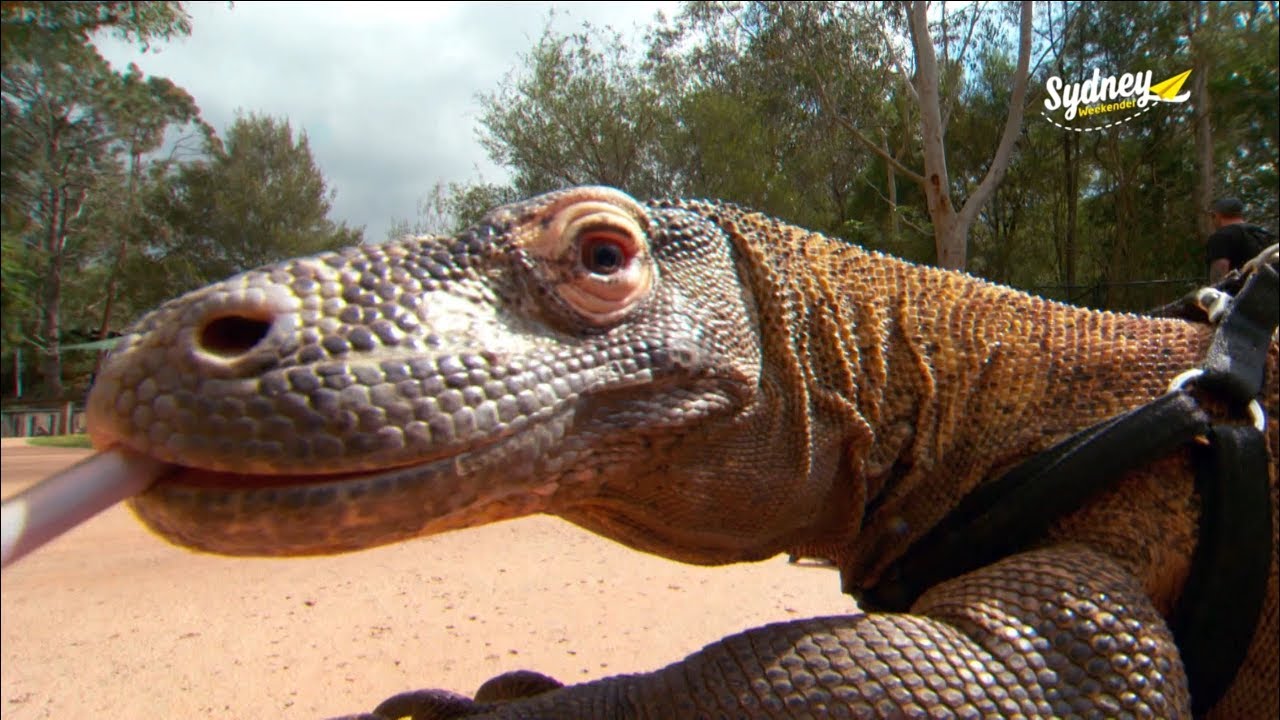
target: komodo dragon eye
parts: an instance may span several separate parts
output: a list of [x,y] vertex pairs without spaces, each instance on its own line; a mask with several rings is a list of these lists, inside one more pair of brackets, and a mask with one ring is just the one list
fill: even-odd
[[655,267],[650,252],[644,211],[629,200],[590,192],[581,198],[575,198],[549,210],[546,217],[516,230],[522,249],[541,261],[541,267],[549,268],[540,278],[552,285],[556,296],[573,315],[576,322],[600,328],[611,326],[626,317],[648,294],[654,280]]
[[628,253],[625,240],[608,231],[592,231],[580,239],[581,262],[584,268],[597,275],[612,275],[621,270],[634,253]]

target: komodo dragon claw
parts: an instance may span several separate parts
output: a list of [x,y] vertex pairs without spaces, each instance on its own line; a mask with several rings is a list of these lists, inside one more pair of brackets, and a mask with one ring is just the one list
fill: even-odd
[[485,682],[476,692],[473,700],[447,690],[418,690],[397,694],[380,703],[372,713],[339,717],[330,720],[448,720],[474,716],[494,710],[496,706],[508,701],[531,698],[542,693],[563,687],[563,683],[543,674],[526,670],[518,670],[498,675]]
[[406,718],[413,720],[450,720],[474,716],[489,709],[464,696],[444,690],[420,690],[397,694],[379,704],[372,713],[343,716],[329,720],[399,720]]

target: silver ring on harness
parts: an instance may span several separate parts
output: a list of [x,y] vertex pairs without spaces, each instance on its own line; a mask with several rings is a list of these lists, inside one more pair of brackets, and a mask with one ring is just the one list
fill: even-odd
[[1195,294],[1195,303],[1206,312],[1209,322],[1216,325],[1229,308],[1232,301],[1232,295],[1213,288],[1202,288]]
[[[1165,393],[1175,392],[1204,375],[1205,371],[1200,368],[1194,368],[1183,372],[1173,378]],[[1266,432],[1266,420],[1265,413],[1260,402],[1256,398],[1249,403],[1248,407],[1253,427],[1260,432]]]

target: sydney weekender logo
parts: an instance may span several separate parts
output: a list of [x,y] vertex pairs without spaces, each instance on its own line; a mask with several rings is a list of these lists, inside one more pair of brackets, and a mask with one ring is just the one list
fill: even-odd
[[1179,93],[1192,70],[1188,70],[1153,84],[1151,71],[1103,77],[1100,70],[1095,69],[1092,78],[1081,82],[1067,83],[1057,75],[1048,79],[1045,89],[1048,96],[1044,101],[1043,115],[1052,123],[1061,128],[1078,132],[1085,132],[1101,130],[1129,121],[1162,104],[1169,103],[1179,104],[1187,102],[1191,92]]

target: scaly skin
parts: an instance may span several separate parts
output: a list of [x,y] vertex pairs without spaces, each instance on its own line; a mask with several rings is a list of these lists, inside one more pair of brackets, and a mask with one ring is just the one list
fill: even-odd
[[[983,480],[1082,428],[1161,395],[1173,375],[1200,364],[1212,331],[1200,324],[1074,309],[973,279],[888,258],[735,207],[707,202],[636,202],[614,190],[580,187],[498,209],[466,234],[361,247],[250,272],[171,302],[143,319],[104,366],[89,402],[90,431],[99,447],[122,444],[179,467],[132,505],[144,522],[175,543],[226,554],[291,555],[345,551],[536,512],[552,513],[641,550],[692,563],[721,564],[793,552],[834,559],[851,589],[871,587],[885,567]],[[906,615],[852,615],[767,626],[728,638],[658,672],[551,690],[538,683],[478,701],[430,695],[437,718],[484,712],[493,717],[726,717],[979,715],[1190,717],[1185,675],[1165,622],[1183,588],[1195,543],[1198,505],[1188,458],[1180,452],[1137,472],[1056,525],[1037,547],[929,590]],[[1263,614],[1243,668],[1212,717],[1267,716],[1277,705],[1277,564],[1273,554]],[[1264,404],[1271,419],[1277,415],[1277,348],[1273,339]],[[1273,517],[1276,511],[1277,424],[1268,426]]]

